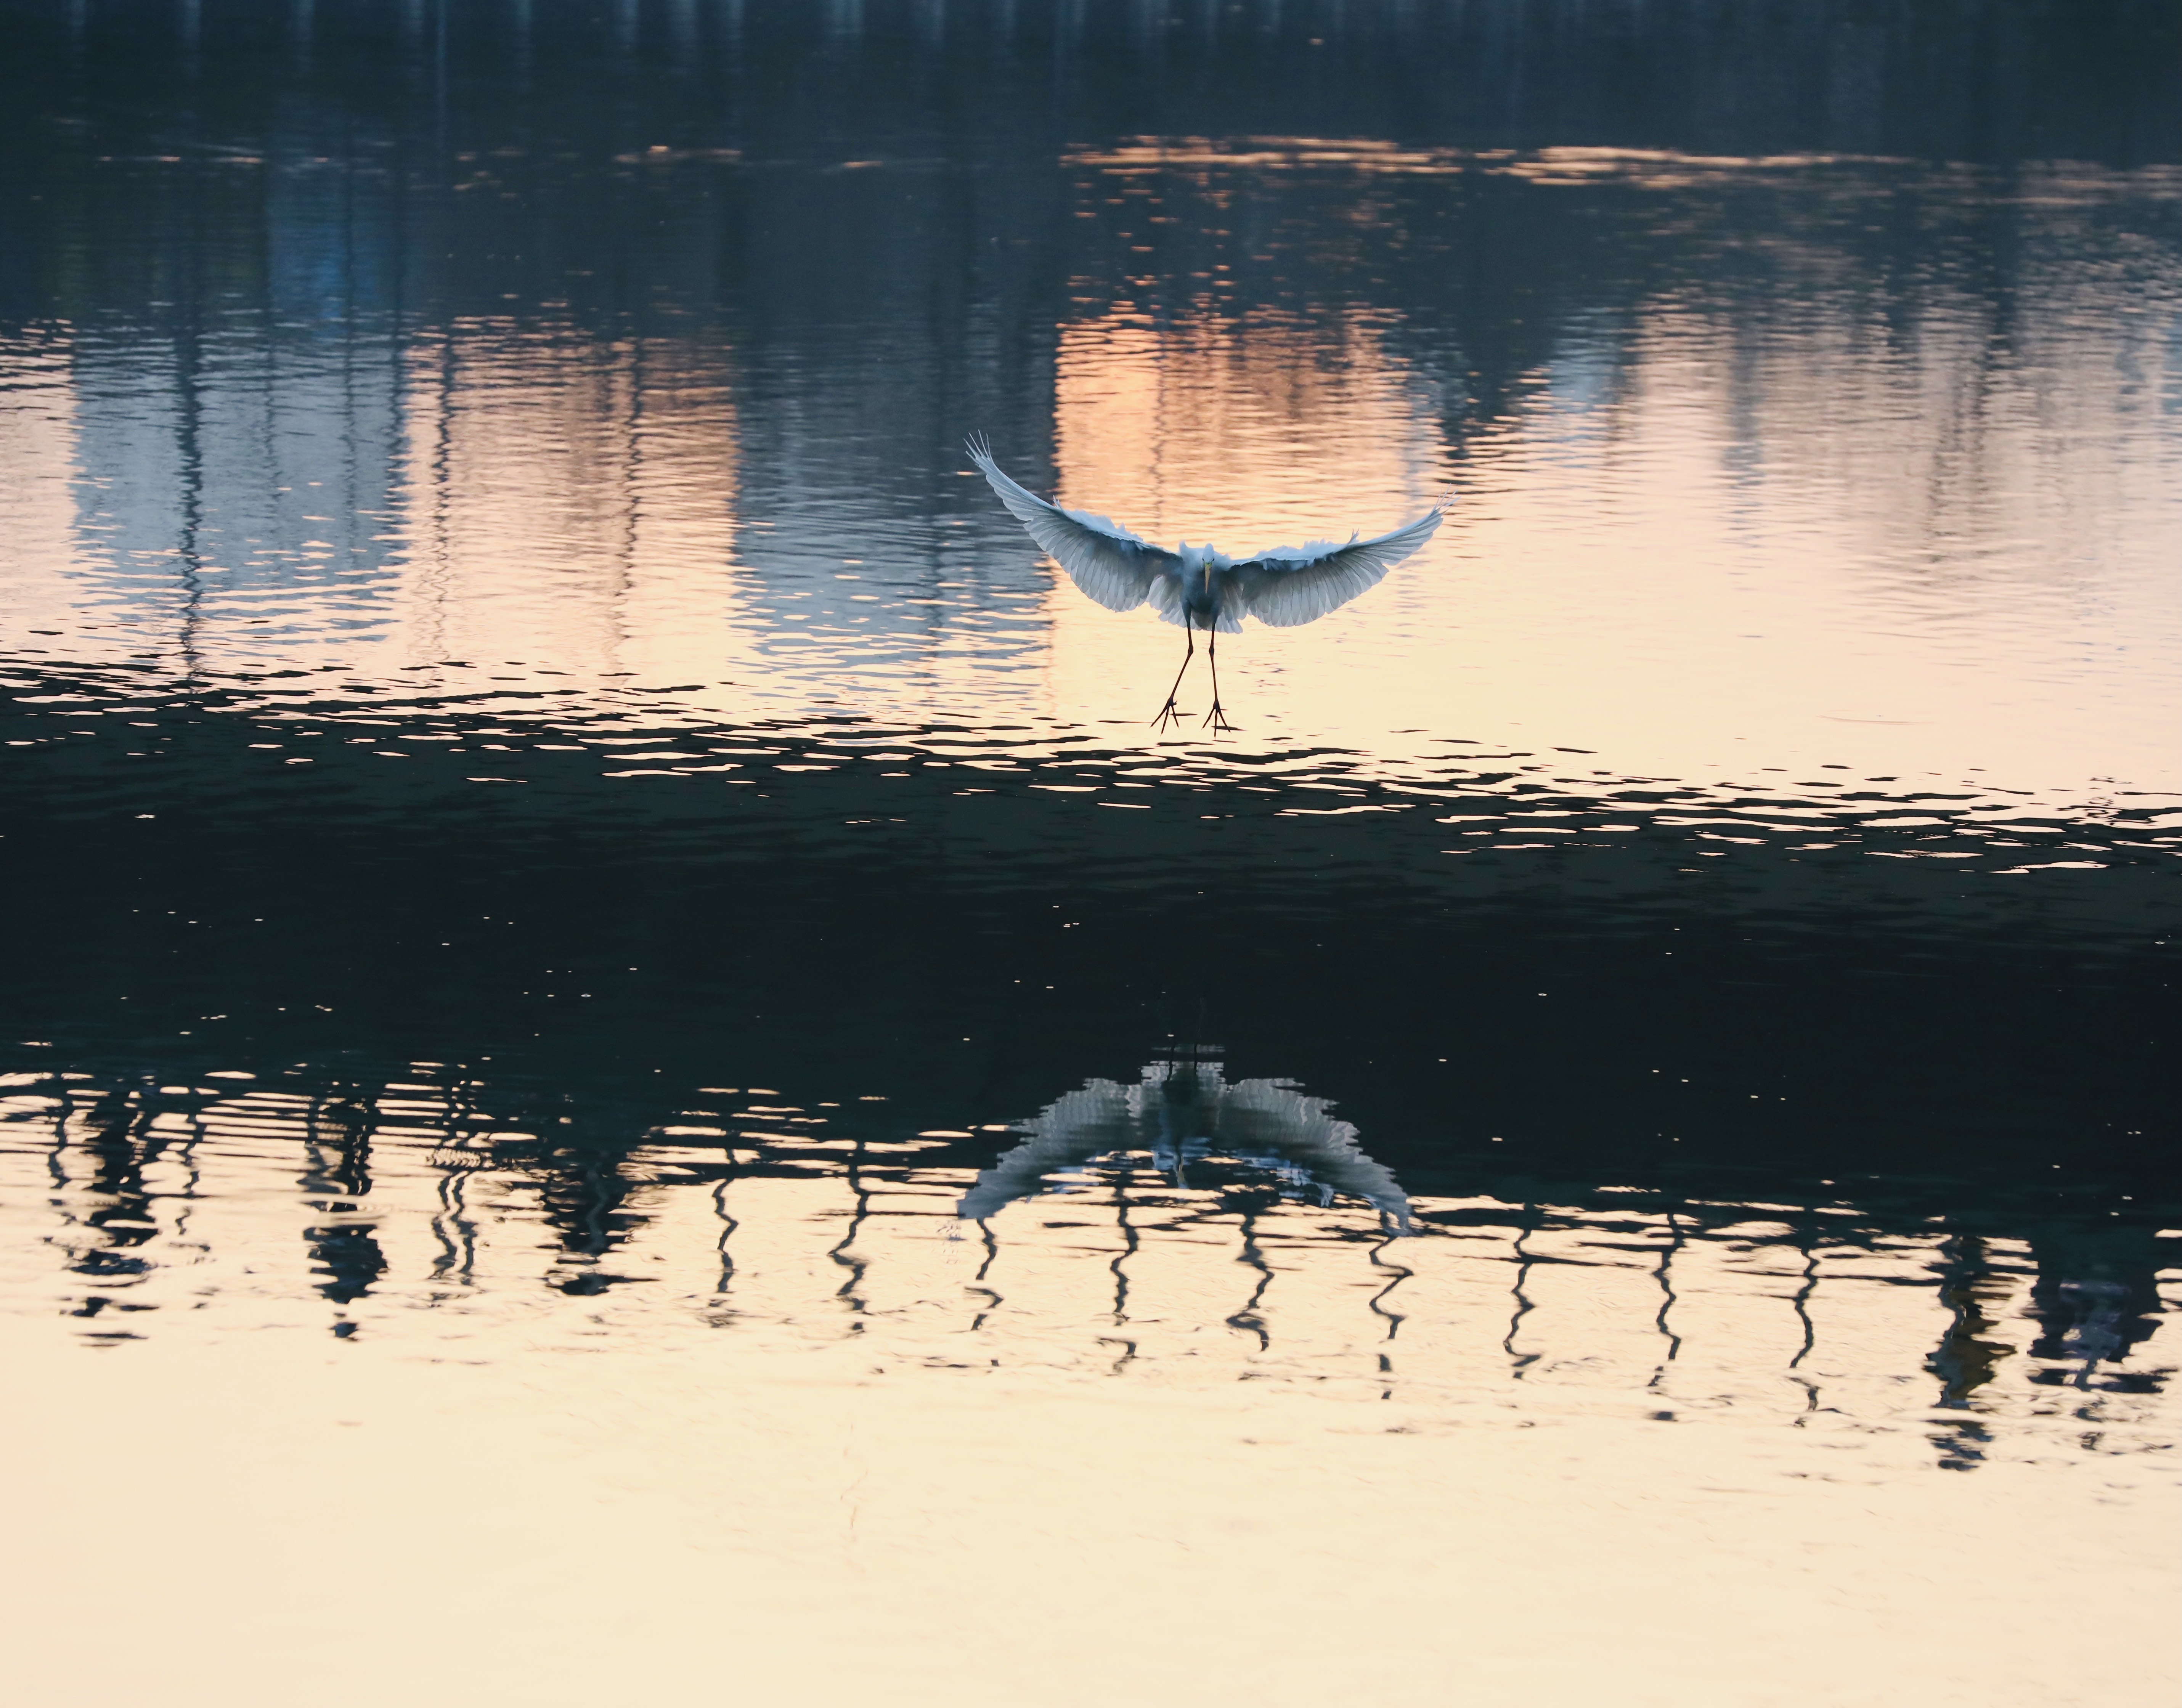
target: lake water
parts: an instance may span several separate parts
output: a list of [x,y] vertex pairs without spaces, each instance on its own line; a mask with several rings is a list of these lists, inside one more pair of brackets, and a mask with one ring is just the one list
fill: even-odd
[[[8,0],[0,91],[0,856],[12,975],[0,984],[0,1318],[10,1534],[0,1599],[26,1702],[352,1705],[382,1700],[1155,1703],[2163,1704],[2173,1699],[2178,1247],[2172,965],[2182,825],[2182,26],[2161,6],[1538,3],[626,0]],[[974,430],[1026,484],[1156,538],[1250,548],[1385,528],[1449,499],[1430,546],[1324,621],[1226,638],[1227,734],[1149,726],[1180,655],[1171,627],[1099,609],[1037,553],[961,453]]]

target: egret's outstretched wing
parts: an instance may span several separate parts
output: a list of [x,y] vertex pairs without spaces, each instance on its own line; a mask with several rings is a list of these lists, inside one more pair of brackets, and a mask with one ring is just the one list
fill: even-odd
[[1145,602],[1160,573],[1180,567],[1178,555],[1149,544],[1102,516],[1066,510],[1040,499],[1008,477],[994,460],[982,435],[967,441],[967,452],[1009,512],[1023,525],[1035,542],[1061,564],[1080,589],[1098,604],[1113,611],[1127,611]]
[[1099,1154],[1130,1149],[1138,1141],[1126,1091],[1113,1081],[1097,1078],[1055,1101],[1038,1116],[1016,1126],[1023,1141],[999,1158],[994,1168],[982,1171],[958,1205],[958,1216],[975,1221],[994,1214],[1011,1202],[1041,1192],[1048,1173],[1069,1169]]
[[1422,517],[1380,537],[1337,544],[1317,540],[1299,548],[1276,548],[1234,564],[1236,579],[1249,614],[1271,626],[1298,626],[1319,619],[1374,586],[1391,567],[1421,548],[1441,522],[1443,510],[1437,506]]
[[1216,1121],[1220,1140],[1240,1150],[1264,1152],[1266,1162],[1284,1161],[1317,1186],[1366,1199],[1396,1226],[1407,1231],[1412,1220],[1409,1201],[1391,1171],[1360,1150],[1357,1128],[1331,1115],[1327,1100],[1301,1094],[1288,1081],[1260,1079],[1241,1081],[1222,1088]]

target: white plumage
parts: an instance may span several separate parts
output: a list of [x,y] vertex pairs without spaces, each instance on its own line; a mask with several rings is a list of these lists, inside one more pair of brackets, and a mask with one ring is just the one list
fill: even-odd
[[1228,1083],[1216,1059],[1160,1060],[1144,1067],[1136,1086],[1097,1078],[1057,1099],[1038,1115],[1015,1125],[1023,1141],[978,1175],[957,1209],[966,1220],[992,1217],[1011,1202],[1047,1191],[1049,1175],[1072,1172],[1095,1158],[1148,1152],[1155,1167],[1184,1186],[1189,1164],[1210,1158],[1228,1158],[1271,1176],[1285,1192],[1329,1203],[1337,1193],[1363,1199],[1378,1210],[1391,1230],[1409,1230],[1410,1202],[1391,1172],[1360,1149],[1355,1127],[1331,1115],[1328,1101],[1304,1094],[1286,1080],[1259,1079]]
[[[1029,492],[999,467],[982,435],[968,441],[967,451],[1004,506],[1088,598],[1108,610],[1123,613],[1149,603],[1162,620],[1184,627],[1188,635],[1182,672],[1193,655],[1193,631],[1201,627],[1211,636],[1239,631],[1245,615],[1272,626],[1293,627],[1313,622],[1359,596],[1429,540],[1442,519],[1443,506],[1375,539],[1270,548],[1238,559],[1207,544],[1163,548],[1145,541],[1104,516],[1063,508]],[[1205,721],[1227,729],[1219,703],[1215,651],[1213,705]],[[1174,699],[1182,673],[1179,673],[1155,724],[1177,717]]]

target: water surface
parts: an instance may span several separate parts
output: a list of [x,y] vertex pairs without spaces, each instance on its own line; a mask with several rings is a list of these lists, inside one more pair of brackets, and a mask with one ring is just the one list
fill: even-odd
[[[11,960],[0,1003],[0,1329],[24,1378],[7,1426],[44,1562],[6,1580],[29,1673],[83,1700],[293,1700],[298,1671],[343,1657],[319,1698],[361,1703],[429,1668],[451,1695],[750,1689],[789,1701],[1199,1699],[1452,1700],[1450,1675],[1572,1701],[2156,1701],[2172,1687],[2148,1640],[2173,1513],[2171,948],[2182,800],[2174,748],[2182,510],[2182,168],[2172,19],[2156,9],[1690,8],[1211,7],[123,5],[17,4],[0,188],[0,632]],[[1383,528],[1449,496],[1432,544],[1334,616],[1222,646],[1231,737],[1149,729],[1180,637],[1094,606],[1039,557],[961,454],[977,429],[1019,478],[1155,537],[1250,548]],[[130,1537],[131,1638],[102,1634],[107,1538]]]

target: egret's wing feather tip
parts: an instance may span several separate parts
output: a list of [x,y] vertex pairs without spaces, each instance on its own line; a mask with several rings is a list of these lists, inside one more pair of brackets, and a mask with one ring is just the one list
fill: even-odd
[[1005,507],[1086,595],[1105,608],[1119,612],[1136,608],[1149,596],[1155,578],[1175,557],[1102,517],[1066,510],[1027,490],[1000,468],[988,450],[973,450],[972,456]]

